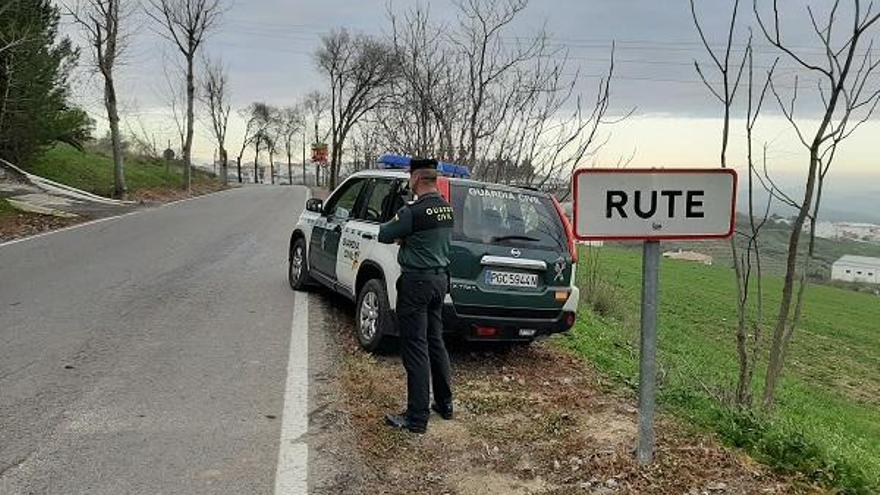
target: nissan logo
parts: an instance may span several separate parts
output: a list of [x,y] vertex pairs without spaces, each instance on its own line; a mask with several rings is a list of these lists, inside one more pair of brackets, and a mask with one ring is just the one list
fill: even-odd
[[521,253],[521,251],[520,250],[516,248],[512,248],[510,252],[511,255],[516,258],[520,257]]

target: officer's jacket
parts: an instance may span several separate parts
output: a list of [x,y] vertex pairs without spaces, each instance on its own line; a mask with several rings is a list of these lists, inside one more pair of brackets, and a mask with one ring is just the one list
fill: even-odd
[[429,193],[419,197],[417,201],[400,209],[392,220],[381,225],[378,236],[379,242],[389,244],[398,240],[402,242],[397,258],[402,272],[435,269],[445,269],[449,264],[449,250],[454,219],[452,207],[437,193]]

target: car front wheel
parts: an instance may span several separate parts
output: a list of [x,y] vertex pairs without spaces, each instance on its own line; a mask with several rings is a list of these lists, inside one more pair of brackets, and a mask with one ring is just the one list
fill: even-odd
[[295,241],[290,250],[289,263],[289,283],[292,289],[297,290],[305,290],[309,284],[310,280],[308,265],[306,254],[305,240],[301,237]]
[[378,279],[370,279],[361,289],[358,295],[356,321],[356,332],[360,346],[371,353],[383,349],[388,337],[390,327],[393,323],[388,301],[387,291],[384,282]]

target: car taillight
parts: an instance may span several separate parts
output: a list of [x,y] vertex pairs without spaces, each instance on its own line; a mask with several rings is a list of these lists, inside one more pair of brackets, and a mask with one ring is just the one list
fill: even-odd
[[561,205],[555,197],[551,196],[552,200],[560,219],[563,223],[568,243],[569,253],[573,263],[577,263],[577,251],[573,229],[572,225],[565,213]]
[[475,326],[475,334],[479,337],[492,337],[496,335],[498,331],[498,329],[494,327],[482,326]]
[[448,177],[438,177],[437,186],[438,190],[443,198],[448,202],[450,202],[450,185]]

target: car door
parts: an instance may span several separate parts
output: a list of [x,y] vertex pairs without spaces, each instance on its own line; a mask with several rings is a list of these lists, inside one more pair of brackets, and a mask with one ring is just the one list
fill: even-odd
[[354,295],[354,285],[360,264],[369,257],[371,251],[378,242],[379,225],[390,218],[392,209],[395,203],[398,183],[392,178],[379,177],[370,179],[365,188],[364,198],[352,218],[343,229],[342,233],[341,246],[336,268],[337,279],[340,285]]
[[357,206],[366,182],[365,178],[354,178],[345,182],[327,202],[321,217],[316,223],[312,233],[309,251],[309,261],[311,270],[318,276],[330,282],[336,281],[337,277],[336,270],[340,240],[343,229]]

